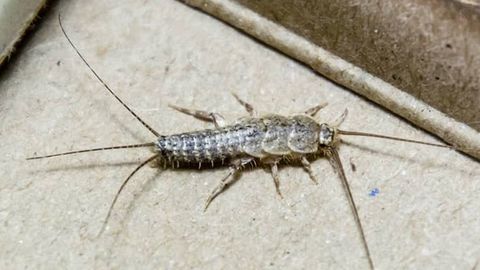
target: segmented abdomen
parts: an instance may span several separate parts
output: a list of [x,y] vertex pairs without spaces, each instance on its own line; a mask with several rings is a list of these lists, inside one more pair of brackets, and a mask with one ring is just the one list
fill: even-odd
[[210,129],[179,134],[167,136],[159,136],[157,143],[158,151],[169,160],[175,160],[189,162],[204,162],[222,160],[246,154],[243,150],[246,145],[256,145],[260,143],[263,137],[263,133],[260,126],[255,125],[237,124],[216,129]]

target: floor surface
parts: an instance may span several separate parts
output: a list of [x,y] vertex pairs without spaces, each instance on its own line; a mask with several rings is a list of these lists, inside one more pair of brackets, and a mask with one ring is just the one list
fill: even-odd
[[[269,172],[261,168],[245,171],[237,182],[214,200],[208,211],[203,212],[203,204],[209,193],[227,172],[226,168],[207,170],[160,170],[148,167],[141,170],[123,192],[115,208],[107,231],[99,238],[95,239],[110,204],[123,179],[143,160],[151,154],[148,149],[119,150],[75,155],[42,160],[25,161],[26,157],[79,149],[154,141],[154,137],[114,100],[94,78],[61,34],[56,15],[61,12],[67,33],[92,66],[130,107],[163,135],[212,127],[208,124],[169,109],[168,104],[219,112],[230,122],[246,114],[229,93],[235,92],[260,111],[290,115],[322,102],[330,104],[317,116],[318,121],[332,122],[348,107],[349,114],[342,127],[349,130],[366,131],[436,142],[435,138],[321,77],[302,65],[258,43],[215,19],[175,1],[100,1],[58,1],[16,58],[0,76],[0,258],[0,269],[126,269],[369,269],[361,242],[339,179],[326,159],[319,159],[312,164],[320,183],[314,186],[301,167],[283,166],[280,171],[283,200],[277,196]],[[351,137],[341,146],[340,152],[359,210],[374,262],[378,269],[472,269],[480,256],[480,163],[452,150],[372,139]]]

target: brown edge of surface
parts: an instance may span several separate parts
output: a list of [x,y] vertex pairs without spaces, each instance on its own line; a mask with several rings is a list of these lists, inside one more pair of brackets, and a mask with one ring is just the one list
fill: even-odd
[[15,35],[15,36],[11,41],[0,54],[0,67],[9,59],[15,50],[17,45],[21,42],[23,37],[28,31],[28,30],[33,24],[37,18],[39,13],[41,13],[43,9],[47,7],[47,0],[43,0],[35,7],[27,18],[23,23]]
[[453,145],[463,152],[475,158],[480,160],[480,135],[477,131],[465,124],[461,123],[377,77],[350,63],[276,24],[260,16],[256,13],[230,0],[181,0],[186,4],[199,9],[241,30],[272,47],[281,51],[287,55],[308,65],[320,74],[350,89],[424,129],[438,136],[448,143]]

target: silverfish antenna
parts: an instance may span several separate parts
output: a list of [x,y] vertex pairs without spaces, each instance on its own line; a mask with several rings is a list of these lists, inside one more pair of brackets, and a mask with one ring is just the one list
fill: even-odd
[[354,201],[350,186],[347,180],[343,166],[337,150],[331,146],[327,152],[327,156],[331,159],[330,160],[333,166],[336,170],[339,175],[347,198],[357,226],[357,229],[361,235],[362,243],[364,247],[368,261],[370,269],[374,270],[374,266],[369,247],[368,246],[366,238],[364,231],[358,212],[355,201]]
[[63,34],[71,46],[75,51],[77,54],[97,79],[115,98],[115,99],[123,105],[137,120],[153,134],[157,137],[161,136],[160,135],[160,134],[151,127],[143,120],[131,109],[117,96],[114,92],[101,78],[94,70],[79,51],[73,43],[67,34],[62,24],[61,17],[59,13],[58,18],[59,24]]
[[447,149],[459,150],[455,147],[450,145],[442,144],[431,143],[422,141],[415,140],[396,137],[370,133],[361,132],[353,131],[349,131],[341,130],[337,129],[338,134],[346,135],[351,136],[355,136],[372,137],[390,140],[400,141],[405,142],[419,144],[427,145],[436,147],[449,148]]
[[150,147],[155,145],[155,143],[146,143],[142,144],[138,144],[126,145],[117,146],[105,147],[88,149],[72,151],[41,156],[33,157],[26,158],[26,160],[31,160],[49,158],[53,157],[62,156],[80,153],[91,152],[109,150],[116,149],[137,148],[146,147]]
[[[100,82],[115,98],[119,102],[144,126],[157,137],[159,136],[159,133],[152,128],[144,121],[119,98],[114,92],[101,78],[93,69],[86,60],[73,43],[67,34],[62,24],[60,13],[58,17],[59,24],[63,34],[71,46],[89,69]],[[105,147],[88,149],[72,151],[41,156],[35,157],[30,157],[26,160],[31,160],[47,158],[81,153],[90,152],[109,150],[116,149],[137,148],[144,147],[149,147],[154,146],[154,143],[145,143],[141,144],[137,144]]]

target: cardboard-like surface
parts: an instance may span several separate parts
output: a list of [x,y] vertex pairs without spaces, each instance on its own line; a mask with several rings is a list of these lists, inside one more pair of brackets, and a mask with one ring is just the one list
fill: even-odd
[[268,1],[246,0],[233,0],[275,22],[376,76],[423,101],[438,110],[480,131],[480,77],[478,73],[480,66],[480,1],[444,0],[410,0],[406,1],[388,0],[359,1],[353,0],[327,1],[306,0],[302,1],[288,1],[278,0]]
[[[322,102],[330,103],[318,116],[319,121],[333,122],[347,107],[350,113],[343,125],[344,129],[367,131],[431,141],[435,139],[359,97],[318,76],[309,69],[263,46],[216,20],[175,1],[119,1],[62,1],[55,6],[16,60],[0,75],[0,173],[0,269],[34,268],[39,269],[61,268],[78,269],[92,268],[199,269],[308,269],[327,268],[364,269],[368,266],[354,222],[338,178],[324,158],[314,162],[313,168],[321,184],[315,187],[301,168],[285,166],[280,171],[283,200],[277,197],[270,174],[261,168],[245,172],[239,180],[213,202],[207,213],[203,212],[203,201],[226,173],[227,169],[163,171],[148,167],[140,171],[121,196],[110,221],[110,228],[100,239],[90,239],[98,232],[109,205],[121,182],[139,162],[150,155],[148,149],[104,152],[25,162],[24,157],[87,148],[150,141],[155,139],[113,99],[91,75],[61,35],[56,16],[61,10],[67,32],[95,69],[126,102],[163,135],[212,126],[167,108],[168,103],[222,113],[230,122],[246,114],[229,93],[233,90],[261,111],[289,115]],[[345,138],[351,144],[340,147],[340,153],[356,200],[375,264],[380,269],[401,268],[471,268],[480,256],[479,182],[480,166],[477,162],[453,151],[371,139]],[[375,187],[381,192],[375,196],[368,195]]]

